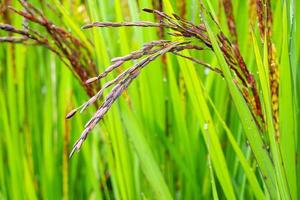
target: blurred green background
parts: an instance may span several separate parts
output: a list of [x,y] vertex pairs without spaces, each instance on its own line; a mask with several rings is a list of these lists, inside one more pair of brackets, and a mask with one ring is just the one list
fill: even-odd
[[[121,98],[117,101],[101,123],[92,132],[80,151],[69,160],[68,155],[72,146],[81,133],[85,124],[95,111],[95,107],[91,107],[85,112],[77,115],[69,121],[64,118],[68,112],[89,99],[86,93],[72,73],[55,54],[40,46],[29,46],[0,43],[0,199],[180,199],[209,199],[216,198],[225,199],[231,190],[237,199],[257,199],[265,188],[256,166],[257,164],[246,141],[241,124],[224,79],[211,72],[170,55],[166,56],[166,64],[159,59],[146,67]],[[92,0],[88,1],[66,0],[59,2],[55,0],[43,1],[33,0],[29,2],[42,9],[46,16],[58,25],[65,28],[77,37],[85,38],[91,43],[93,50],[93,58],[100,73],[110,64],[110,59],[117,56],[125,55],[140,48],[144,43],[159,38],[159,31],[154,28],[98,28],[87,30],[78,29],[84,24],[95,21],[124,21],[155,20],[153,15],[142,12],[142,8],[154,8],[160,1],[142,0]],[[256,63],[250,31],[251,22],[257,34],[256,18],[250,1],[233,1],[241,52],[246,60],[247,66],[254,72]],[[200,23],[198,0],[163,0],[164,11],[171,13],[171,8],[178,14],[196,24]],[[255,188],[247,179],[238,157],[224,129],[227,125],[244,157],[247,165],[256,176],[260,189]],[[202,104],[198,104],[198,93],[210,96],[215,108],[206,100],[216,134],[212,136],[203,131],[210,125],[200,120]],[[274,44],[281,46],[282,12],[282,1],[274,1],[273,7],[274,17]],[[294,73],[296,79],[294,90],[299,92],[299,39],[294,32],[292,38]],[[228,31],[224,11],[218,0],[210,1],[224,31],[228,36]],[[190,53],[214,66],[218,65],[216,57],[209,51]],[[220,150],[225,159],[220,158],[220,168],[211,168],[211,156],[217,156]],[[11,23],[21,28],[22,18],[9,12]],[[209,153],[206,146],[217,141],[215,154]],[[181,68],[193,68],[194,74],[185,75]],[[17,8],[22,9],[17,0],[10,0],[10,4]],[[188,84],[194,84],[202,87],[189,89]],[[216,113],[216,109],[226,124],[225,126]],[[6,35],[5,31],[0,31],[1,37]],[[219,184],[223,180],[228,180],[227,184]],[[298,22],[300,13],[295,12]],[[297,94],[294,99],[299,102]]]

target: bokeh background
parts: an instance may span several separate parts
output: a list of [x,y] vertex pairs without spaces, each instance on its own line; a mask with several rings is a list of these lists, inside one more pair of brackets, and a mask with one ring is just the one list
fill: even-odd
[[[68,156],[72,146],[83,130],[85,124],[96,110],[92,105],[85,113],[75,115],[70,121],[65,119],[66,114],[89,99],[84,89],[72,72],[57,55],[42,46],[0,43],[0,199],[167,199],[171,196],[175,199],[211,199],[216,191],[222,200],[226,197],[211,167],[210,158],[203,135],[208,125],[199,122],[199,112],[193,101],[198,94],[198,90],[188,91],[187,85],[196,83],[202,86],[201,91],[209,95],[220,115],[227,124],[247,161],[260,180],[255,161],[244,137],[242,127],[224,80],[221,76],[203,68],[169,55],[152,63],[144,69],[141,74],[115,104],[103,120],[92,132],[80,151],[69,160]],[[66,29],[79,38],[88,40],[93,50],[91,56],[100,72],[110,65],[110,59],[117,56],[125,55],[140,48],[146,42],[160,38],[162,33],[168,39],[167,30],[163,33],[154,28],[100,28],[81,30],[81,26],[89,22],[98,21],[123,21],[156,20],[153,15],[142,12],[142,8],[159,8],[160,0],[98,0],[82,1],[78,0],[46,1],[32,0],[28,1],[43,11],[45,15],[57,25]],[[210,106],[211,115],[216,129],[216,138],[220,145],[226,161],[225,165],[231,181],[228,187],[233,188],[237,199],[255,199],[255,191],[249,184],[235,152],[224,131],[224,126]],[[235,12],[241,51],[249,67],[253,68],[255,62],[252,41],[250,33],[250,23],[257,24],[252,1],[233,1]],[[170,7],[179,15],[196,24],[200,24],[199,3],[195,0],[164,0],[161,5],[166,12],[171,13]],[[8,20],[17,27],[22,27],[23,18],[6,9],[5,5],[9,4],[18,9],[23,9],[17,0],[1,0],[1,24]],[[274,42],[279,45],[281,34],[281,4],[273,4],[274,14]],[[210,1],[219,18],[221,27],[228,33],[224,11],[218,0]],[[194,56],[214,66],[218,65],[216,58],[210,51],[190,53]],[[181,72],[182,68],[195,68],[190,80]],[[299,36],[295,41],[296,51],[295,62],[299,64]],[[7,36],[5,32],[0,30],[0,36]],[[299,11],[296,16],[299,22]],[[123,68],[131,66],[127,64]]]

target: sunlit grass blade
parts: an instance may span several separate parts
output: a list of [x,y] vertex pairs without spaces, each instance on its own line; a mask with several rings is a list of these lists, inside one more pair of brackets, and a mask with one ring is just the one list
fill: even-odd
[[61,4],[58,0],[53,0],[54,3],[57,8],[58,8],[62,15],[64,20],[65,20],[66,25],[72,28],[72,29],[79,37],[84,43],[91,53],[92,51],[93,53],[93,48],[86,37],[83,32],[80,28],[81,27],[77,25],[68,14],[64,7]]
[[247,161],[247,160],[243,154],[243,153],[233,135],[228,127],[222,118],[217,109],[208,95],[207,96],[208,102],[209,102],[214,111],[217,116],[218,119],[221,123],[223,127],[224,128],[228,138],[235,152],[238,159],[241,164],[251,186],[251,188],[254,192],[254,196],[255,195],[257,199],[266,199],[266,198],[260,186],[256,176],[255,175],[252,168]]
[[140,163],[144,173],[157,197],[158,198],[164,199],[168,200],[173,199],[170,193],[158,166],[153,156],[149,146],[148,145],[143,135],[139,134],[145,130],[142,130],[140,126],[140,122],[136,119],[135,119],[133,114],[130,112],[123,112],[127,120],[128,118],[127,128],[128,134],[132,141],[134,147],[139,158],[141,162]]
[[[211,157],[213,166],[219,181],[222,187],[226,197],[230,199],[235,199],[235,194],[231,182],[226,163],[214,125],[206,102],[205,101],[200,83],[195,71],[193,64],[182,59],[178,58],[179,65],[184,77],[187,88],[192,100],[192,102],[201,125],[200,127],[202,132],[209,152]],[[166,10],[171,13],[173,10],[169,1],[165,0]],[[194,96],[195,92],[199,95]]]
[[202,18],[206,26],[208,34],[212,42],[212,47],[213,45],[214,50],[224,74],[225,79],[231,95],[233,101],[237,109],[239,115],[247,138],[257,161],[258,161],[262,175],[264,178],[270,193],[273,197],[276,196],[277,186],[275,176],[274,168],[271,162],[269,155],[264,147],[263,142],[260,135],[261,133],[256,125],[247,105],[241,94],[236,87],[233,81],[233,78],[229,70],[229,68],[226,62],[218,45],[215,34],[210,27],[210,25],[207,20],[202,12]]
[[280,148],[282,156],[285,173],[287,184],[289,188],[289,192],[292,199],[297,199],[297,194],[296,165],[295,161],[296,147],[295,140],[296,142],[295,127],[295,116],[294,112],[296,108],[294,101],[293,84],[292,72],[291,63],[289,55],[288,32],[288,26],[287,7],[286,0],[283,5],[282,24],[283,35],[282,40],[282,50],[280,59],[279,70],[280,77],[279,86],[279,110],[280,130],[281,136],[280,141]]

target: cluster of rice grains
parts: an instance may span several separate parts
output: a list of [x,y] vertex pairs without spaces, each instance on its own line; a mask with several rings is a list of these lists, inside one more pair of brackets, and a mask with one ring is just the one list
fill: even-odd
[[[9,24],[4,24],[0,23],[0,29],[8,32],[8,36],[4,37],[0,37],[0,42],[5,42],[29,45],[38,45],[43,46],[53,52],[72,70],[73,74],[77,77],[89,96],[93,96],[97,88],[84,84],[84,83],[88,78],[97,74],[97,71],[94,63],[92,59],[91,53],[86,44],[61,27],[57,26],[44,15],[42,11],[26,1],[20,1],[23,8],[22,12],[14,8],[7,6],[6,13],[9,10],[23,17],[22,29],[19,29]],[[32,28],[29,24],[30,22],[39,26],[39,27]],[[18,36],[13,36],[14,34]]]
[[[18,29],[11,25],[7,24],[0,24],[0,29],[8,32],[9,36],[0,38],[0,42],[19,43],[27,45],[36,44],[44,46],[59,56],[71,69],[82,84],[91,98],[79,107],[71,111],[67,116],[68,119],[75,115],[78,111],[82,112],[90,105],[95,104],[98,109],[92,118],[86,123],[85,128],[80,137],[75,144],[70,154],[71,157],[75,151],[80,149],[82,144],[92,130],[99,122],[108,111],[112,105],[122,93],[139,74],[143,68],[157,58],[169,53],[179,56],[201,65],[222,76],[223,72],[219,68],[210,66],[210,65],[195,58],[180,53],[184,50],[195,50],[199,51],[206,49],[213,51],[212,45],[204,24],[196,25],[175,14],[169,15],[161,11],[153,9],[143,9],[143,11],[154,14],[158,22],[149,22],[145,21],[131,22],[96,22],[83,26],[83,30],[95,27],[153,27],[162,30],[169,29],[168,34],[173,36],[173,41],[165,40],[161,39],[147,43],[140,49],[122,57],[118,57],[111,60],[112,64],[103,72],[98,75],[89,49],[84,42],[69,33],[62,28],[55,25],[39,10],[25,1],[20,1],[24,9],[21,12],[11,7],[10,10],[24,18],[23,29]],[[248,69],[240,52],[238,42],[238,38],[233,15],[233,10],[231,0],[224,0],[223,4],[225,11],[231,39],[230,41],[220,29],[217,35],[218,39],[218,43],[226,61],[235,76],[234,81],[242,94],[249,107],[258,127],[263,129],[265,124],[256,82],[252,74]],[[275,61],[271,39],[271,33],[272,15],[270,5],[270,0],[263,1],[261,0],[256,0],[256,7],[259,24],[259,28],[262,39],[267,38],[269,58],[271,91],[272,91],[273,114],[277,135],[279,138],[278,117],[278,70]],[[115,78],[105,83],[100,89],[98,84],[94,84],[128,61],[136,61],[135,64],[122,72]],[[40,26],[45,30],[47,35],[44,35],[38,31],[33,29],[27,25],[29,21]],[[102,98],[104,91],[113,85],[113,87],[106,97]],[[104,99],[99,107],[97,101]]]
[[277,141],[278,141],[280,136],[279,129],[279,103],[278,99],[279,91],[279,75],[278,66],[276,62],[276,50],[271,40],[272,32],[272,15],[271,4],[270,0],[256,0],[256,8],[257,12],[259,29],[262,42],[266,42],[267,44],[268,56],[269,74],[270,88],[271,92],[272,110],[273,119],[276,136]]
[[[167,53],[171,53],[180,56],[198,64],[200,64],[222,76],[224,75],[219,68],[211,66],[195,58],[180,54],[180,51],[188,49],[200,51],[207,48],[213,51],[212,45],[208,35],[204,24],[196,25],[175,14],[171,16],[161,11],[149,9],[142,10],[160,17],[158,23],[142,21],[136,22],[96,22],[83,26],[83,30],[94,27],[122,27],[126,26],[149,27],[163,28],[172,30],[167,34],[174,36],[173,38],[181,37],[179,41],[160,40],[147,43],[139,50],[122,57],[112,58],[112,65],[99,75],[87,80],[85,84],[90,84],[107,76],[108,73],[121,66],[124,62],[141,59],[135,64],[121,73],[114,79],[104,84],[101,90],[88,101],[79,107],[71,111],[66,118],[71,118],[78,110],[83,111],[90,105],[94,103],[103,96],[104,89],[114,85],[113,89],[107,95],[98,110],[86,125],[81,137],[76,142],[70,155],[71,157],[75,151],[80,149],[82,144],[90,132],[103,117],[115,101],[128,86],[138,75],[142,68],[158,57]],[[256,84],[252,74],[248,70],[239,50],[237,42],[237,36],[232,16],[228,15],[228,22],[232,34],[235,38],[232,44],[221,30],[218,34],[218,42],[226,60],[236,77],[235,83],[240,90],[248,104],[258,126],[261,127],[264,120],[261,109],[261,105],[257,90]],[[203,46],[198,46],[189,41],[190,38],[196,38]],[[224,7],[231,6],[231,2],[224,3]],[[183,37],[186,42],[181,42]],[[232,7],[230,13],[232,13]]]
[[268,62],[269,66],[270,80],[271,94],[273,117],[276,134],[277,139],[278,141],[280,136],[279,133],[279,96],[278,98],[279,92],[279,73],[278,66],[276,62],[276,49],[271,40],[272,32],[272,13],[270,0],[266,0],[265,5],[266,3],[266,12],[265,16],[267,24],[266,31],[265,30],[267,40],[268,52]]

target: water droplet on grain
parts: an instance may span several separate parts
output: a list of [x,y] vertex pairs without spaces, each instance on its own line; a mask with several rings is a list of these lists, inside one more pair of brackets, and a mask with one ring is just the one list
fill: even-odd
[[207,130],[208,130],[208,123],[205,123],[203,126],[204,129]]
[[204,70],[205,75],[208,75],[210,70],[207,68]]

